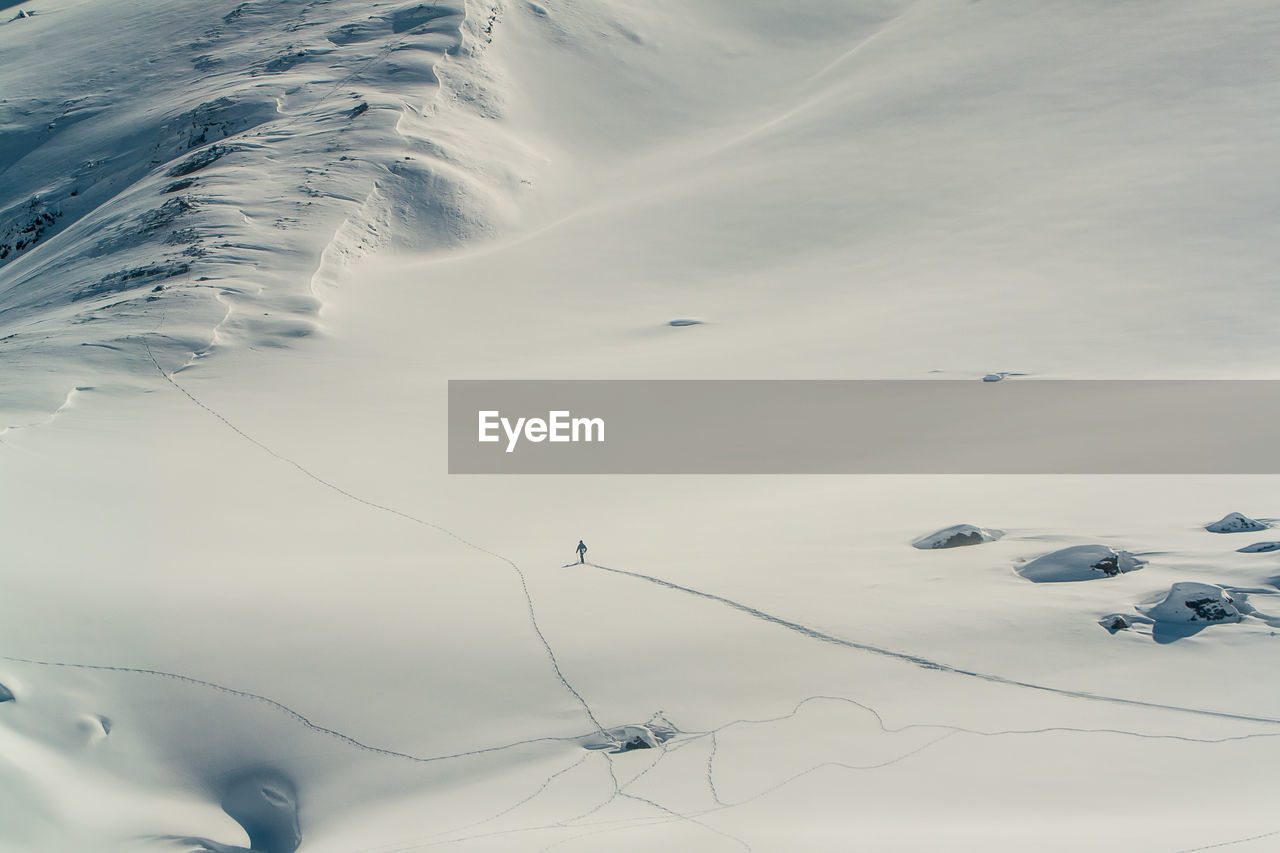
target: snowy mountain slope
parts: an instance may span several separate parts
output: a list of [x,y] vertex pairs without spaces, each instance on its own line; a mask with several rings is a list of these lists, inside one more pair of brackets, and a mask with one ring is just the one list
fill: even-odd
[[[453,3],[309,2],[269,3],[60,3],[0,27],[6,71],[0,212],[0,327],[13,360],[87,360],[74,346],[96,346],[104,367],[139,367],[131,337],[151,332],[153,349],[200,354],[225,341],[277,345],[313,331],[322,305],[315,286],[346,258],[383,243],[438,249],[483,232],[504,218],[503,197],[520,184],[503,160],[518,159],[488,127],[492,109],[476,57],[486,46],[484,16]],[[454,115],[448,130],[437,129],[440,111]],[[28,403],[9,385],[7,406]]]
[[[1273,181],[1274,46],[1278,24],[1269,6],[1020,4],[1020,13],[1001,5],[932,3],[912,6],[825,4],[817,15],[844,16],[825,29],[800,14],[761,21],[711,5],[717,23],[692,28],[693,49],[661,29],[650,35],[660,74],[698,81],[687,101],[671,86],[649,102],[660,120],[683,102],[691,109],[648,130],[647,109],[608,110],[611,93],[637,86],[643,48],[614,37],[605,56],[559,51],[541,89],[526,84],[520,119],[556,138],[565,169],[600,176],[598,180],[562,179],[562,212],[538,237],[466,270],[472,277],[501,282],[508,269],[543,272],[601,337],[583,339],[616,349],[622,329],[610,326],[611,304],[594,314],[594,295],[605,281],[655,324],[690,315],[713,323],[663,347],[673,370],[711,376],[923,376],[929,371],[1030,370],[1042,377],[1069,363],[1073,377],[1270,377],[1277,343],[1264,317],[1277,303],[1271,280],[1277,224],[1268,187]],[[535,312],[530,326],[553,330],[555,306],[531,286],[513,312]],[[537,341],[541,359],[564,353],[547,375],[576,375],[571,351],[551,333]],[[604,112],[622,118],[557,136],[553,125]],[[631,156],[619,139],[653,133],[653,150]],[[737,21],[760,26],[749,49],[733,43]],[[758,343],[791,329],[782,361]],[[535,36],[547,26],[538,18],[525,24]]]
[[[445,472],[445,380],[465,377],[965,377],[1012,369],[1049,377],[1271,376],[1277,364],[1269,277],[1277,246],[1265,188],[1274,174],[1275,12],[1268,4],[838,4],[538,2],[444,14],[411,3],[215,4],[34,4],[35,15],[0,27],[5,49],[22,27],[78,20],[80,53],[63,48],[64,100],[100,67],[156,92],[152,107],[125,99],[29,148],[15,202],[59,181],[56,150],[145,151],[169,128],[163,162],[109,161],[120,185],[4,266],[4,397],[25,406],[0,444],[0,681],[15,699],[0,706],[0,848],[19,850],[236,850],[256,835],[222,805],[247,773],[282,774],[258,805],[297,820],[302,851],[515,850],[892,850],[1271,849],[1277,836],[1269,769],[1280,747],[1280,703],[1274,673],[1277,555],[1236,551],[1266,534],[1207,532],[1226,513],[1278,517],[1275,477],[451,477]],[[73,299],[113,271],[179,258],[164,240],[186,227],[209,230],[193,281]],[[1037,558],[1077,546],[1136,555],[1142,571],[1036,584],[1017,573]],[[224,96],[246,127],[186,150],[190,110]],[[913,540],[964,521],[1005,535],[973,547],[920,551]],[[1241,619],[1192,626],[1147,614],[1192,612],[1213,588],[1225,591]],[[243,146],[186,175],[165,175],[217,144]],[[601,743],[668,729],[656,748],[609,751]],[[168,196],[199,202],[147,232]],[[25,53],[53,79],[53,51]],[[565,567],[580,536],[591,565]],[[103,319],[73,323],[91,305]]]

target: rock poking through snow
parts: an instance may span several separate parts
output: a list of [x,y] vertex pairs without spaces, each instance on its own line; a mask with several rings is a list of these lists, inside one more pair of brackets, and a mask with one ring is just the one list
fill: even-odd
[[1238,512],[1231,512],[1218,521],[1206,525],[1204,529],[1214,533],[1229,533],[1259,531],[1269,529],[1268,524],[1246,516]]
[[1164,599],[1155,605],[1139,609],[1158,623],[1173,624],[1206,624],[1238,622],[1243,618],[1231,594],[1220,586],[1191,582],[1174,583]]
[[15,698],[13,694],[4,684],[0,683],[0,703],[11,702],[15,701]]
[[1105,577],[1112,577],[1139,569],[1145,562],[1127,551],[1113,549],[1101,543],[1068,547],[1042,556],[1030,561],[1017,570],[1021,576],[1034,582],[1069,582],[1084,581]]
[[643,725],[625,725],[605,730],[603,739],[598,734],[584,741],[583,746],[588,749],[597,750],[607,750],[614,753],[620,753],[640,749],[656,748],[674,736],[677,732],[674,728],[651,721]]
[[1097,622],[1113,634],[1121,630],[1126,630],[1132,627],[1132,618],[1126,614],[1110,614]]
[[945,549],[980,544],[997,540],[1004,535],[1003,531],[982,528],[969,524],[959,524],[919,537],[911,543],[913,547],[923,550]]
[[1236,550],[1240,553],[1262,553],[1280,550],[1280,541],[1266,541],[1264,542],[1258,542]]

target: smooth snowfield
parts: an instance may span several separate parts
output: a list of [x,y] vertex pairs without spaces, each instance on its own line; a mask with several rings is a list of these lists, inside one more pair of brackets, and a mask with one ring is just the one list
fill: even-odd
[[[1237,552],[1266,534],[1215,535],[1205,525],[1231,511],[1263,521],[1280,516],[1276,477],[451,477],[445,472],[445,382],[451,378],[957,378],[982,391],[981,377],[1275,377],[1280,360],[1272,276],[1280,255],[1269,187],[1276,185],[1277,13],[1267,4],[727,3],[542,2],[455,6],[397,2],[121,3],[31,1],[35,15],[2,24],[5,216],[45,192],[64,206],[46,235],[0,267],[0,519],[0,726],[0,850],[287,850],[320,853],[415,851],[890,850],[1271,850],[1280,836],[1270,769],[1280,755],[1277,554]],[[1146,563],[1090,583],[1032,583],[1018,571],[1039,556],[1098,543]],[[1194,602],[1228,593],[1237,616],[1199,632],[1159,619],[1173,592]],[[187,116],[225,96],[246,124],[192,141]],[[89,98],[93,133],[47,132],[73,96]],[[114,185],[75,188],[57,164],[104,160]],[[963,522],[993,536],[978,547],[912,547]],[[115,275],[172,261],[190,266],[174,278]],[[589,564],[564,566],[581,537]]]

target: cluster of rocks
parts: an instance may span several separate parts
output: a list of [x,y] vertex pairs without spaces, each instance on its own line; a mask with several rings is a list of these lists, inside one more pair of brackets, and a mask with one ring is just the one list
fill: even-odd
[[[1207,625],[1239,622],[1251,615],[1271,624],[1280,621],[1259,612],[1248,601],[1249,593],[1276,594],[1269,590],[1240,590],[1222,585],[1178,581],[1158,602],[1136,608],[1137,613],[1115,613],[1103,617],[1098,624],[1114,633],[1142,624],[1197,630]],[[1036,583],[1076,582],[1117,577],[1139,569],[1147,563],[1132,553],[1102,544],[1073,545],[1042,555],[1024,563],[1015,570],[1019,576]],[[1004,532],[961,523],[912,540],[912,547],[923,550],[947,549],[982,544],[1000,539]],[[1219,534],[1263,531],[1272,527],[1271,521],[1252,518],[1238,512],[1231,512],[1219,520],[1204,525],[1204,530]],[[1239,553],[1266,553],[1280,550],[1280,541],[1263,541],[1240,548]]]

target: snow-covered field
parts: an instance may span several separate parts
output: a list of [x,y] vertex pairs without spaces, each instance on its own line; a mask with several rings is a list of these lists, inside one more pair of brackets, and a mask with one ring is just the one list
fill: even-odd
[[[1280,212],[1280,10],[1274,3],[754,0],[494,2],[28,0],[0,10],[0,849],[7,851],[732,851],[1280,850],[1274,767],[1280,756],[1280,549],[1248,546],[1280,538],[1280,484],[1275,476],[448,476],[446,380],[493,378],[921,378],[978,379],[1280,378]],[[567,566],[581,537],[589,563]]]

